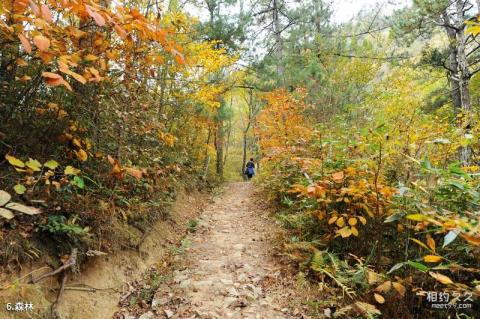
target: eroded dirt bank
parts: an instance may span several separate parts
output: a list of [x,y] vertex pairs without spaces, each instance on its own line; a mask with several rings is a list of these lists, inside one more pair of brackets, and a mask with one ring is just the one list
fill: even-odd
[[110,318],[118,309],[118,299],[129,290],[129,283],[134,281],[148,269],[164,262],[165,256],[169,254],[171,249],[177,245],[186,232],[188,221],[196,218],[202,211],[209,199],[209,195],[198,193],[191,193],[181,192],[173,206],[168,220],[157,223],[146,237],[138,252],[123,252],[111,257],[98,257],[96,262],[88,267],[74,283],[78,286],[93,287],[105,289],[92,293],[81,291],[66,291],[59,310],[65,319],[103,319]]
[[[71,276],[66,284],[66,289],[63,294],[58,309],[62,319],[102,319],[111,318],[119,308],[118,303],[122,295],[129,290],[130,283],[137,281],[148,269],[163,263],[166,256],[171,254],[171,250],[177,246],[186,233],[188,222],[195,219],[202,212],[203,208],[210,200],[211,194],[201,193],[194,191],[181,191],[171,208],[167,220],[157,222],[145,238],[137,251],[120,251],[113,255],[91,257],[89,262],[81,267],[80,273]],[[19,301],[31,301],[35,309],[33,313],[6,311],[2,301],[0,311],[0,318],[24,318],[45,319],[50,318],[49,311],[51,302],[55,300],[59,284],[55,278],[51,277],[36,285],[20,284],[18,288],[8,289],[0,292],[0,300],[5,300],[10,302]],[[42,265],[34,265],[33,267],[25,268],[22,274],[40,268],[36,275],[50,271],[48,267],[41,268]]]

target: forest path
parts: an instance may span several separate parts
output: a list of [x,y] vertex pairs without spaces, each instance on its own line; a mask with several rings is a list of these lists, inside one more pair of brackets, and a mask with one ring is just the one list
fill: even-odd
[[[227,183],[223,193],[214,199],[213,203],[209,205],[199,219],[197,230],[184,240],[184,246],[190,246],[176,259],[181,260],[181,267],[174,272],[172,281],[161,287],[156,293],[152,305],[157,315],[167,318],[223,318],[280,319],[294,318],[288,309],[279,305],[289,299],[290,292],[280,287],[282,279],[280,273],[280,268],[272,257],[272,248],[266,239],[267,229],[272,228],[272,222],[265,211],[260,208],[253,195],[254,187],[249,182]],[[144,318],[159,318],[148,314]]]

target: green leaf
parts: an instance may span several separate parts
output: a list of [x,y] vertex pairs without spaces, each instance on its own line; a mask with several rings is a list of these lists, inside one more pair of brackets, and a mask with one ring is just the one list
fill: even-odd
[[83,178],[79,177],[80,176],[75,176],[72,182],[71,183],[81,189],[84,189],[85,185]]
[[13,187],[13,188],[16,193],[20,195],[25,193],[26,189],[24,185],[20,184],[18,184]]
[[421,263],[409,260],[408,259],[407,264],[423,272],[427,272],[430,268],[425,265]]
[[449,185],[461,190],[465,190],[465,186],[462,184],[456,181],[450,180],[448,181],[448,185]]
[[35,173],[35,171],[40,171],[42,166],[40,162],[34,159],[30,158],[29,159],[25,164],[28,168],[32,169]]
[[461,164],[458,162],[457,162],[450,164],[448,167],[449,172],[452,173],[460,175],[466,175],[466,172],[461,168]]
[[425,158],[421,163],[421,167],[425,169],[430,170],[432,169],[431,163],[429,162],[428,158]]
[[59,166],[58,162],[57,162],[54,160],[50,160],[46,162],[45,161],[44,166],[52,170],[54,170]]

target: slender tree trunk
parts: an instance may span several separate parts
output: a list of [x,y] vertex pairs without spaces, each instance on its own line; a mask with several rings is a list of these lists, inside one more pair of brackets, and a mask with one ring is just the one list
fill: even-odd
[[225,152],[223,161],[223,165],[225,168],[227,161],[229,149],[230,139],[231,138],[232,126],[231,122],[229,122],[228,129],[227,139],[225,145]]
[[203,174],[202,176],[204,180],[205,179],[207,178],[210,160],[210,156],[208,151],[208,147],[210,143],[211,137],[211,132],[212,132],[211,128],[209,128],[207,138],[204,157]]
[[452,22],[446,11],[442,15],[444,26],[445,24],[445,31],[447,35],[449,42],[449,53],[448,62],[447,66],[448,70],[447,74],[450,87],[450,93],[451,95],[455,113],[457,114],[461,112],[462,106],[462,102],[461,93],[458,74],[459,70],[457,55],[458,55],[458,46],[457,41],[458,41],[455,29],[451,25],[455,22]]
[[273,11],[272,9],[273,17],[273,27],[275,42],[275,54],[277,61],[276,60],[277,66],[277,74],[280,79],[280,83],[284,84],[284,78],[285,68],[283,62],[283,40],[281,36],[281,31],[282,33],[281,26],[279,17],[280,9],[280,5],[279,0],[273,0]]
[[463,0],[457,0],[456,6],[457,12],[457,36],[458,50],[457,55],[459,75],[460,93],[462,100],[462,110],[466,112],[470,111],[472,108],[472,101],[471,101],[469,85],[470,79],[470,72],[468,69],[468,64],[466,50],[466,41],[464,29],[465,29],[465,12],[464,10],[465,4]]
[[247,140],[248,128],[247,130],[243,131],[243,154],[242,161],[241,174],[246,180],[245,171],[246,164],[247,150]]
[[[465,0],[456,0],[457,29],[456,35],[457,41],[457,46],[458,75],[461,103],[461,111],[466,115],[465,121],[461,124],[465,129],[465,133],[469,133],[470,121],[470,112],[472,107],[469,87],[469,83],[471,75],[469,71],[466,50],[466,39],[464,30],[465,28]],[[463,165],[469,165],[471,160],[471,155],[472,151],[470,146],[460,148],[460,159]]]
[[215,137],[216,159],[216,172],[219,177],[223,177],[223,164],[224,142],[224,134],[223,121],[219,120],[217,124]]

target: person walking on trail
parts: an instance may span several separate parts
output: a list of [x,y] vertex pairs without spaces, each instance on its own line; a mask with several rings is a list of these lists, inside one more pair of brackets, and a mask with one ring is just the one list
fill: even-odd
[[249,178],[247,179],[250,180],[255,174],[255,164],[253,158],[250,158],[250,160],[246,165],[245,175]]

